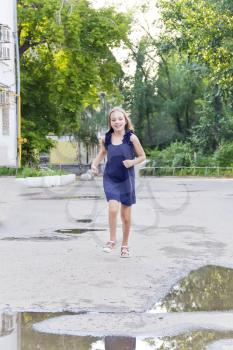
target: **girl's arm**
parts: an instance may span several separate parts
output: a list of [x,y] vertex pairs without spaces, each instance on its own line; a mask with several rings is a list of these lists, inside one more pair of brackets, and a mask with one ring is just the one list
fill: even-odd
[[98,166],[100,162],[104,159],[107,153],[107,149],[106,151],[104,144],[104,141],[101,137],[100,150],[96,157],[92,162],[91,167],[91,171],[95,174],[99,173],[98,172]]
[[141,163],[146,160],[146,156],[144,151],[138,138],[134,133],[133,135],[131,135],[130,139],[132,142],[134,146],[135,152],[137,155],[138,156],[134,159],[130,159],[123,161],[124,164],[126,168],[128,168],[137,164]]

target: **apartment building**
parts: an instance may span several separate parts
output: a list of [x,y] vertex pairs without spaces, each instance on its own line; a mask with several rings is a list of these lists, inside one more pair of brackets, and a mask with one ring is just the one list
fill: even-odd
[[17,166],[17,110],[16,87],[16,71],[15,38],[15,28],[16,24],[15,15],[16,11],[15,6],[16,0],[0,0],[0,166],[15,167]]

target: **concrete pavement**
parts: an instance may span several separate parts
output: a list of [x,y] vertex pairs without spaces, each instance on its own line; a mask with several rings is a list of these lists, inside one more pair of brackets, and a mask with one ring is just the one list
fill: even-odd
[[[0,178],[1,211],[0,224],[0,254],[1,258],[0,271],[0,309],[10,306],[13,310],[42,311],[60,311],[64,310],[126,313],[130,312],[144,313],[156,302],[162,298],[179,279],[186,276],[190,271],[208,264],[214,264],[233,268],[232,212],[233,204],[233,179],[197,178],[183,177],[137,178],[137,203],[133,207],[133,215],[130,245],[133,257],[129,259],[119,258],[121,234],[120,217],[118,227],[118,246],[112,254],[102,253],[102,246],[108,238],[107,207],[102,187],[102,178],[97,177],[94,182],[82,182],[78,180],[75,184],[60,188],[44,189],[31,189],[23,187],[12,178]],[[58,234],[56,230],[70,228],[96,228],[104,231],[88,232],[80,235]],[[228,324],[228,318],[231,314],[221,312],[222,322]],[[79,223],[83,219],[93,219],[92,223]],[[196,322],[190,323],[190,327],[196,326]],[[90,324],[86,323],[87,331]],[[177,313],[177,323],[180,317]]]

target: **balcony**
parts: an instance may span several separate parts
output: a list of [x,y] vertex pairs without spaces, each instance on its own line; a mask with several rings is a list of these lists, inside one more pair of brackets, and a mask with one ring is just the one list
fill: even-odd
[[6,91],[2,90],[1,89],[0,87],[0,106],[5,106],[10,104],[10,91]]
[[6,46],[4,45],[6,44],[0,44],[0,60],[10,60],[10,48]]
[[10,43],[10,28],[6,25],[0,24],[0,43]]

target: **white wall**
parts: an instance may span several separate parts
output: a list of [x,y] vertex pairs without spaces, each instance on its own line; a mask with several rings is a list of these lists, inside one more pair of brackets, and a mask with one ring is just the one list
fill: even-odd
[[18,336],[17,329],[15,329],[11,334],[6,336],[0,337],[0,349],[5,350],[16,350],[20,349],[19,341]]
[[3,135],[3,107],[4,106],[0,105],[0,166],[11,166],[13,167],[17,165],[17,128],[16,105],[16,100],[15,96],[16,88],[16,78],[15,59],[14,38],[13,33],[15,30],[14,26],[14,22],[15,0],[0,0],[0,24],[6,25],[10,27],[10,43],[5,43],[0,42],[0,45],[10,48],[10,60],[4,60],[0,59],[0,90],[5,86],[9,87],[10,93],[10,104],[4,107],[5,108],[9,108],[9,135]]
[[[10,323],[4,326],[7,329],[2,329],[2,321],[6,316],[0,309],[0,349],[3,350],[16,350],[20,349],[20,343],[19,345],[20,339],[20,325],[18,321],[17,314],[18,313],[14,313],[10,315],[7,315],[8,320],[10,316]],[[9,335],[8,333],[7,331],[9,331]]]

